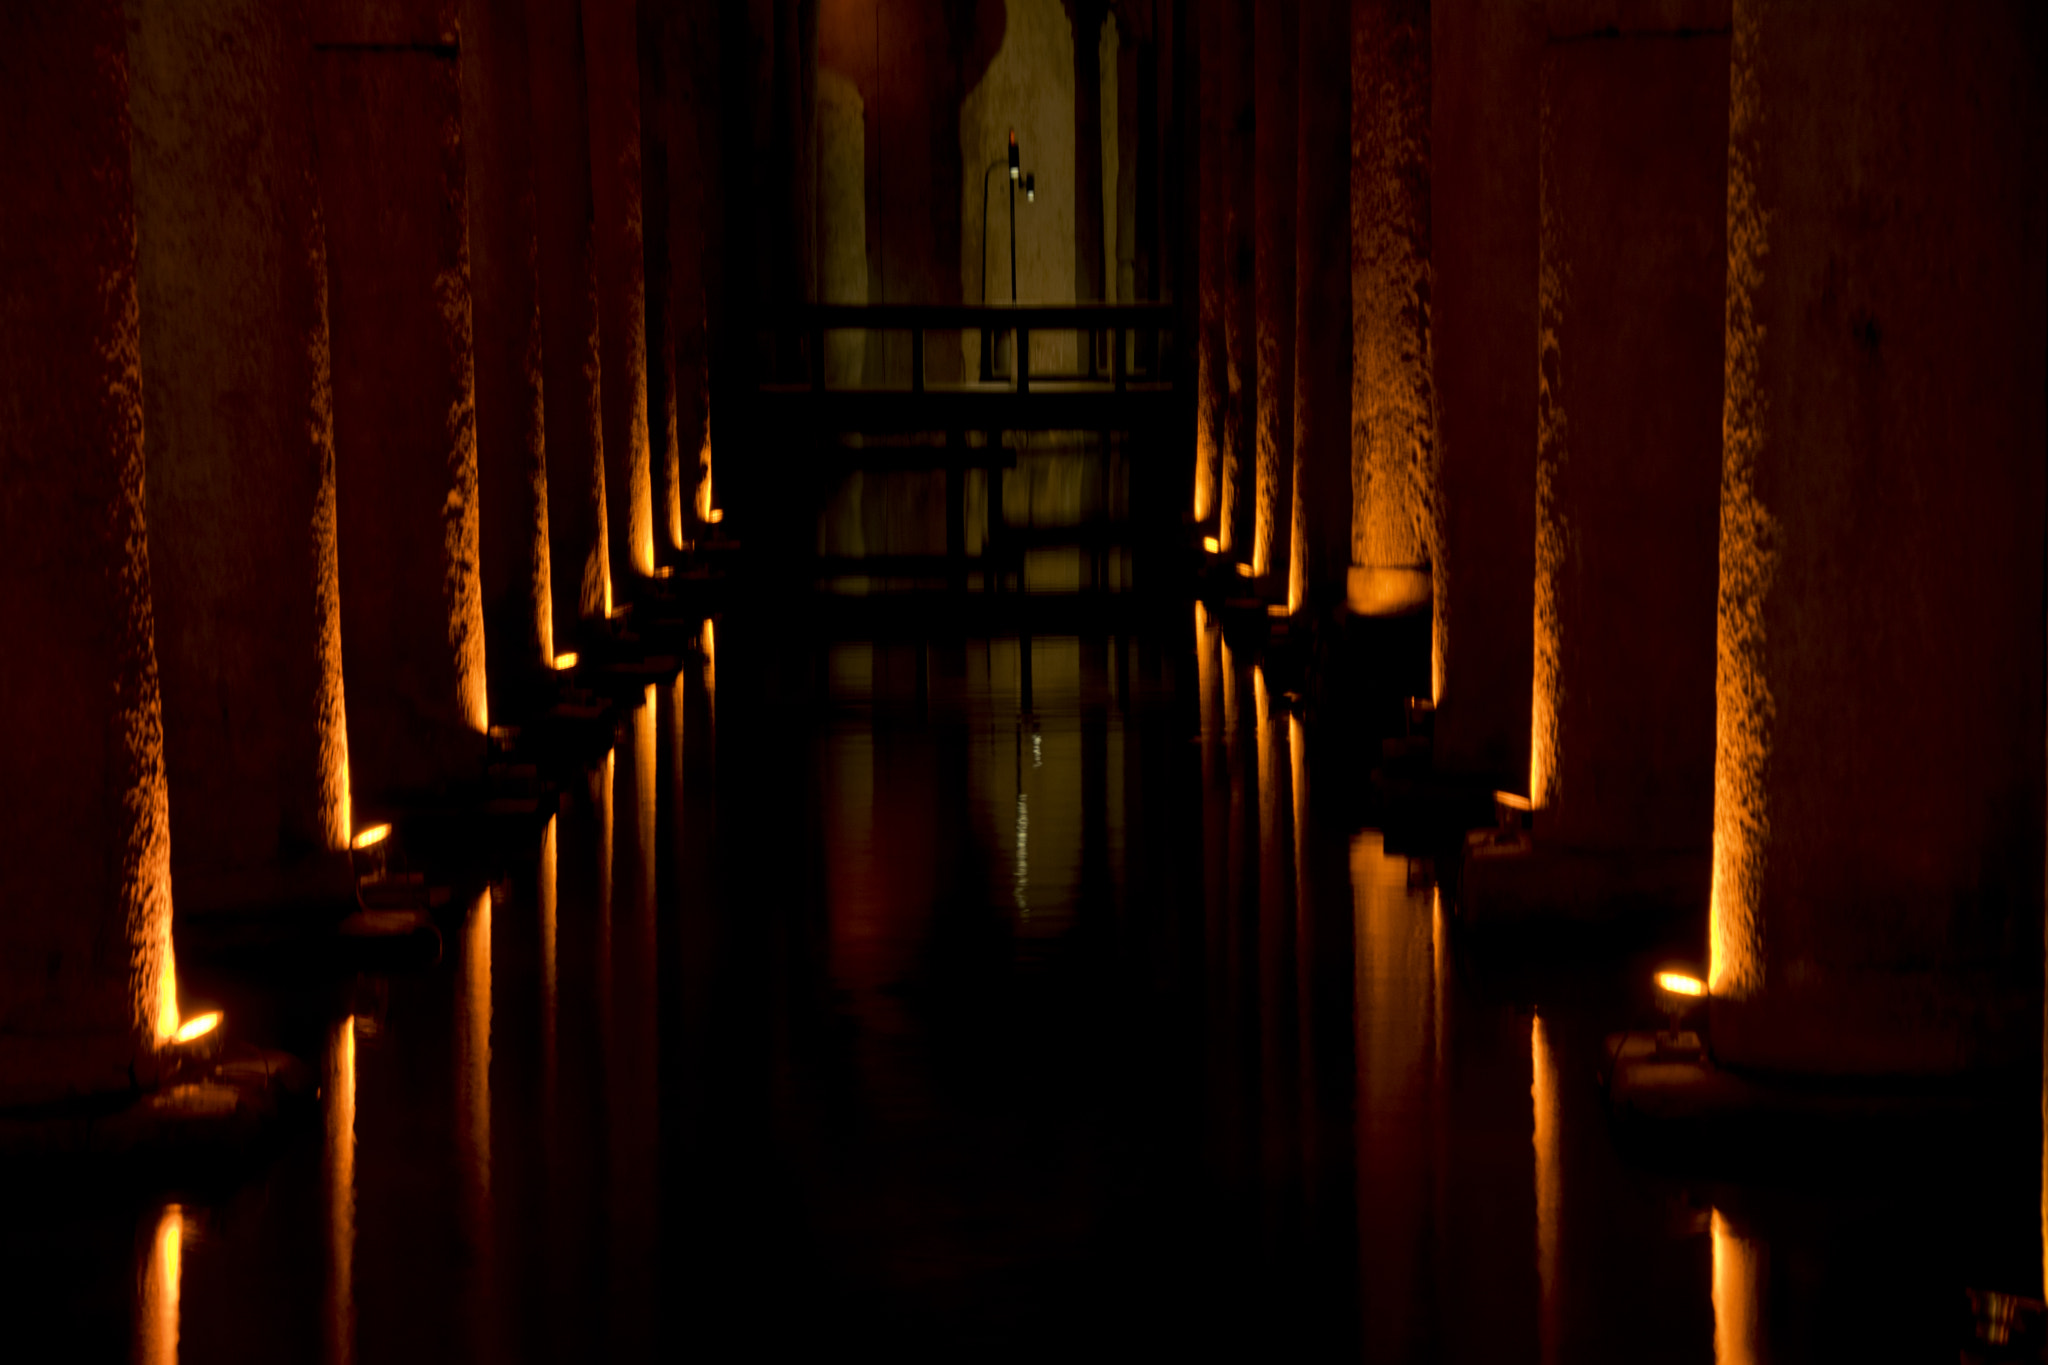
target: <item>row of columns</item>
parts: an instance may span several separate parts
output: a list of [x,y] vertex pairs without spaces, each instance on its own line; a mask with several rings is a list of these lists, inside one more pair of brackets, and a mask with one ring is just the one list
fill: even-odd
[[[1438,767],[1528,792],[1536,813],[1533,852],[1471,865],[1468,910],[1544,914],[1686,913],[1706,921],[1715,1049],[1724,1062],[1794,1071],[1935,1073],[2014,1062],[2039,1037],[2044,825],[2044,342],[2043,33],[2021,5],[1796,7],[1765,0],[1356,0],[1255,8],[1248,42],[1235,4],[1216,0],[1203,18],[1195,513],[1259,577],[1288,568],[1289,607],[1432,612]],[[1234,344],[1238,223],[1254,218],[1256,354]],[[1240,125],[1230,93],[1251,76],[1256,160],[1247,186],[1230,155]],[[1291,458],[1280,458],[1279,393],[1292,395]]]
[[[658,402],[705,389],[701,261],[669,267],[680,229],[662,165],[644,166],[640,71],[651,65],[669,90],[691,88],[699,63],[673,36],[701,18],[688,3],[649,23],[630,0],[86,0],[11,12],[0,24],[8,137],[0,142],[0,483],[0,614],[18,654],[0,674],[0,805],[12,854],[0,859],[0,1106],[146,1085],[179,1026],[170,907],[205,914],[308,912],[352,899],[347,846],[367,807],[383,808],[480,778],[491,715],[521,715],[556,653],[593,638],[616,593],[653,575],[656,544],[645,309],[649,255],[695,299],[663,297]],[[711,507],[673,466],[662,471],[669,547]],[[659,145],[701,145],[692,102],[669,97]],[[661,178],[664,239],[643,233],[643,177]],[[663,434],[686,429],[665,405]]]

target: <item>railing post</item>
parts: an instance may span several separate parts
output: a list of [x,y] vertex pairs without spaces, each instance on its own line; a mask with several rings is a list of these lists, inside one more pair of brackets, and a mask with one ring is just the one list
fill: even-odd
[[913,393],[923,393],[925,388],[925,338],[923,329],[921,326],[911,329],[911,364],[912,368],[911,389]]
[[1020,323],[1015,327],[1015,355],[1016,389],[1019,393],[1027,392],[1029,387],[1029,330]]

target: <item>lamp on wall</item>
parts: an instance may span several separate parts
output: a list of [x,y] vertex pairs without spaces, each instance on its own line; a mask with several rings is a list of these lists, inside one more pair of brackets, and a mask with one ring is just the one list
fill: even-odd
[[[1025,190],[1027,202],[1035,202],[1035,175],[1021,169],[1021,154],[1015,131],[1010,129],[1006,157],[992,161],[984,172],[982,254],[982,302],[987,303],[987,252],[986,231],[989,176],[999,167],[1007,167],[1010,186],[1009,196],[1011,303],[1017,303],[1017,268],[1015,207],[1016,193],[1020,183]],[[980,377],[984,383],[993,380],[994,331],[984,328],[981,348]]]

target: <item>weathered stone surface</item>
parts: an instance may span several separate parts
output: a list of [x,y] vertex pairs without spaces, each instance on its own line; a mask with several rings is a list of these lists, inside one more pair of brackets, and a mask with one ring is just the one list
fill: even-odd
[[143,380],[138,316],[127,57],[121,8],[115,0],[82,0],[74,5],[0,7],[0,51],[21,55],[0,85],[0,390],[0,628],[13,654],[0,676],[0,824],[7,841],[0,863],[0,1106],[126,1089],[154,1072],[159,1033],[177,1022],[171,940],[170,840],[144,511]]
[[186,913],[345,900],[348,894],[349,764],[344,709],[325,243],[306,98],[311,54],[302,6],[225,0],[170,6],[130,1],[128,15],[151,566],[169,784],[175,791],[173,869]]
[[1338,0],[1304,0],[1299,17],[1299,63],[1296,314],[1292,519],[1288,603],[1291,610],[1324,606],[1342,597],[1350,554],[1352,313],[1349,232],[1349,138],[1348,95],[1350,79],[1347,7]]
[[316,46],[312,95],[329,253],[341,603],[347,670],[351,782],[359,805],[441,787],[480,770],[488,718],[484,626],[477,560],[478,510],[468,259],[457,64],[452,50],[377,46]]
[[1256,478],[1251,561],[1254,574],[1263,577],[1285,569],[1291,523],[1295,301],[1297,127],[1299,39],[1295,0],[1259,0],[1256,17],[1256,255]]
[[480,512],[479,553],[484,610],[489,636],[489,688],[492,713],[509,719],[524,714],[535,677],[550,666],[554,652],[541,329],[524,0],[467,0],[463,15],[461,78],[474,332]]
[[1730,257],[1720,502],[1718,702],[1710,988],[1712,1048],[1725,1063],[1799,1072],[1939,1073],[2029,1063],[2040,1041],[2043,836],[2043,558],[2048,436],[2048,184],[2040,15],[2017,3],[1938,11],[1899,2],[1845,8],[1741,3],[1736,6],[1728,208]]
[[1441,554],[1432,574],[1443,677],[1434,724],[1434,762],[1439,770],[1483,777],[1519,790],[1527,780],[1530,715],[1536,442],[1536,370],[1527,361],[1537,330],[1538,210],[1537,150],[1543,27],[1541,0],[1432,0],[1431,249],[1437,460],[1443,510]]

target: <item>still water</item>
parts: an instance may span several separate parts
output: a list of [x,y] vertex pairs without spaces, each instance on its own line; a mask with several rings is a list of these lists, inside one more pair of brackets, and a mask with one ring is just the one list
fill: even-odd
[[1645,1024],[1647,958],[1489,953],[1458,935],[1428,849],[1404,851],[1351,819],[1355,781],[1197,610],[1131,637],[810,642],[721,620],[714,660],[641,697],[608,756],[574,777],[540,841],[499,849],[497,873],[450,917],[438,967],[340,982],[217,981],[239,1033],[317,1062],[325,1103],[266,1163],[218,1186],[177,1191],[16,1190],[4,1235],[11,1326],[58,1358],[211,1361],[727,1359],[813,1351],[959,1359],[1130,1358],[1235,1351],[1271,1358],[1562,1362],[1956,1358],[1956,1302],[1965,1285],[2039,1293],[2040,1130],[1869,1150],[1740,1178],[1618,1149],[1595,1078],[1608,1031]]

